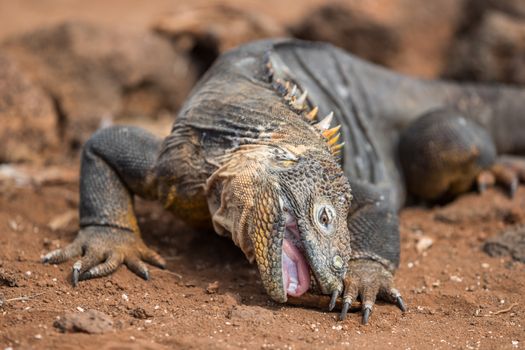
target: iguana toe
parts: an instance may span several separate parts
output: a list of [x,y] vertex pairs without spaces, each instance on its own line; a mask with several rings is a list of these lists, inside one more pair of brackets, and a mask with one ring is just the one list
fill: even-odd
[[133,272],[145,280],[149,280],[149,271],[146,265],[139,257],[135,256],[129,256],[131,257],[125,259],[125,263],[128,268]]
[[503,156],[498,158],[494,164],[488,169],[480,173],[477,178],[478,191],[482,193],[489,187],[496,185],[502,186],[507,192],[510,198],[513,198],[520,182],[525,183],[525,158],[513,156]]
[[[145,247],[145,248],[146,249],[141,252],[141,258],[143,261],[148,263],[159,268],[164,269],[166,268],[166,260],[159,255],[158,253],[153,250],[149,248]],[[130,267],[129,264],[128,267]]]
[[[81,265],[79,270],[82,271],[80,275],[75,278],[75,265],[73,268],[73,285],[78,284],[78,281],[86,280],[91,278],[100,277],[108,275],[112,273],[122,264],[123,260],[123,256],[120,254],[110,253],[108,257],[104,259],[97,255],[92,252],[88,252],[82,259],[78,261]],[[80,262],[85,261],[84,264]]]
[[81,254],[82,249],[80,245],[75,243],[72,243],[62,249],[57,249],[50,252],[44,255],[41,260],[44,264],[48,263],[52,264],[56,264],[64,262],[70,259],[75,256],[77,256]]

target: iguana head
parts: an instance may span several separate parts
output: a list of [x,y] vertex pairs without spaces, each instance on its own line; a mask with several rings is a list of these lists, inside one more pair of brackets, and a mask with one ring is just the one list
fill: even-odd
[[321,131],[318,127],[303,123],[296,133],[289,130],[274,133],[270,142],[241,146],[229,155],[223,164],[208,181],[208,193],[220,198],[220,203],[211,204],[214,226],[218,233],[229,231],[235,243],[239,245],[249,259],[256,260],[266,292],[277,302],[285,302],[288,296],[300,296],[314,284],[320,293],[329,294],[342,290],[342,282],[350,252],[350,236],[347,225],[347,218],[352,197],[349,183],[333,153],[338,147],[331,140],[337,129]]
[[266,186],[262,187],[255,205],[253,225],[251,235],[255,250],[255,256],[265,288],[270,296],[277,301],[286,301],[287,295],[300,296],[314,284],[324,293],[329,294],[342,290],[342,281],[350,248],[347,218],[351,197],[348,182],[336,161],[322,152],[308,151],[293,160],[286,160],[286,166],[281,168],[277,167],[266,173]]

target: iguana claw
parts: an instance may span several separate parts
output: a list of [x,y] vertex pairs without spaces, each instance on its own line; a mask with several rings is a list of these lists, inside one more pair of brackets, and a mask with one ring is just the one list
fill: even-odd
[[399,308],[402,312],[406,312],[406,310],[407,310],[403,300],[401,296],[400,295],[396,297],[396,303]]
[[335,290],[334,292],[333,290],[330,301],[328,308],[328,311],[332,311],[335,307],[337,299],[337,298],[339,295],[340,294],[339,291]]
[[78,284],[81,267],[81,263],[82,262],[78,261],[73,265],[72,270],[72,283],[75,288]]
[[372,310],[372,305],[365,305],[363,308],[362,324],[364,325],[368,324],[368,319],[369,321],[370,314]]
[[349,309],[352,303],[352,300],[350,299],[346,299],[348,300],[344,300],[342,308],[339,316],[339,320],[341,321],[345,320]]

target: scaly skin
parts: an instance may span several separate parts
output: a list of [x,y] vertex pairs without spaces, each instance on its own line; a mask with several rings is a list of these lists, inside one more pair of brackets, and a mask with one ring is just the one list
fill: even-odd
[[[114,127],[98,131],[84,147],[80,186],[80,232],[75,241],[64,249],[47,254],[43,261],[57,263],[82,255],[73,266],[73,282],[112,273],[122,262],[145,279],[149,276],[145,261],[164,267],[163,259],[145,246],[141,239],[133,209],[133,195],[156,200],[192,225],[203,226],[211,223],[218,234],[229,236],[250,261],[256,261],[266,291],[275,301],[284,302],[292,295],[294,304],[321,305],[326,295],[330,296],[329,309],[340,304],[342,320],[355,299],[360,299],[366,324],[377,296],[406,308],[393,282],[394,273],[399,263],[398,211],[405,199],[407,186],[411,194],[430,200],[464,192],[477,180],[480,188],[497,179],[514,188],[519,173],[525,174],[525,168],[516,161],[499,162],[495,153],[525,152],[524,118],[525,93],[519,89],[466,86],[408,78],[371,65],[326,44],[284,40],[256,42],[223,55],[200,81],[180,112],[170,135],[162,141],[135,127]],[[311,294],[303,294],[308,288],[321,298],[313,302]],[[294,270],[300,280],[296,284],[289,276]],[[315,118],[318,113],[328,118]]]

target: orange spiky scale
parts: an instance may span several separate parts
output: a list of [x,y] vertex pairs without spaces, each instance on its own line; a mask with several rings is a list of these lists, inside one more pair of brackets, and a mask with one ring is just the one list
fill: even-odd
[[335,127],[328,130],[322,132],[322,134],[325,138],[330,139],[340,130],[341,126],[342,125],[339,125]]
[[333,146],[338,142],[340,137],[340,133],[337,134],[333,137],[331,138],[327,141],[328,145]]
[[300,105],[303,105],[305,102],[308,94],[307,90],[304,90],[304,91],[301,95],[297,100],[296,103]]
[[294,95],[291,99],[292,102],[291,103],[292,107],[299,110],[303,110],[306,106],[305,104],[307,96],[307,91],[305,90],[298,98]]
[[306,116],[307,120],[312,121],[316,118],[318,112],[318,108],[316,105]]
[[343,142],[332,146],[331,147],[332,152],[337,152],[341,151],[345,143]]
[[330,125],[333,118],[333,112],[331,112],[319,122],[316,124],[315,125],[319,130],[324,131],[328,129]]

